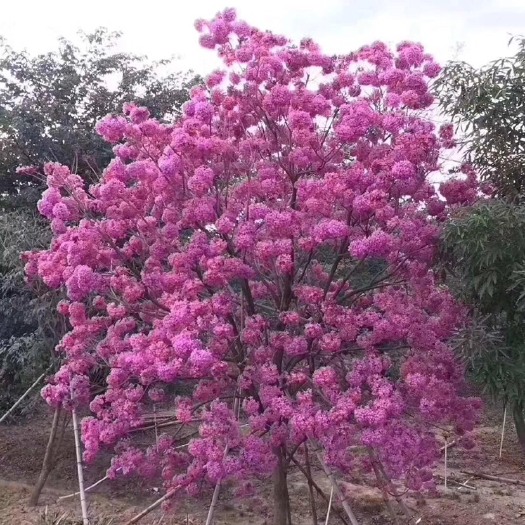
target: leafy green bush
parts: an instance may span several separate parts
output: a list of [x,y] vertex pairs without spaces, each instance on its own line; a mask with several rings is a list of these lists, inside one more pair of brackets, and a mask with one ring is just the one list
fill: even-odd
[[525,206],[503,201],[493,201],[475,206],[470,212],[457,217],[448,224],[443,237],[443,258],[452,278],[451,286],[466,303],[472,305],[473,323],[466,332],[461,335],[459,348],[473,375],[494,398],[501,399],[512,408],[521,444],[525,448],[525,424],[523,417],[525,404]]
[[38,246],[46,246],[49,241],[49,232],[39,219],[26,212],[8,212],[0,215],[0,312],[0,410],[5,410],[28,388],[33,381],[54,362],[54,348],[61,332],[60,325],[63,321],[57,316],[56,307],[59,298],[57,294],[48,290],[31,290],[24,281],[23,263],[20,258],[20,253]]

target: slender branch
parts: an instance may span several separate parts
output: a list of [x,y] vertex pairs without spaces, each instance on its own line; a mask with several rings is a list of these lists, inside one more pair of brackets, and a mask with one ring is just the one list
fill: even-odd
[[53,457],[55,453],[54,444],[58,428],[58,423],[61,411],[61,407],[57,407],[55,410],[45,453],[39,477],[29,500],[29,505],[36,506],[42,490],[52,469]]
[[390,515],[392,520],[392,524],[397,524],[398,520],[395,512],[391,504],[388,491],[386,485],[386,481],[383,476],[378,466],[377,461],[369,449],[369,453],[372,460],[372,467],[382,494],[385,504]]
[[298,278],[297,280],[297,284],[299,284],[303,279],[312,260],[313,255],[313,251],[310,251],[309,254],[308,258],[304,266],[303,267],[301,274]]
[[[376,273],[372,278],[369,284],[365,287],[350,292],[341,299],[344,300],[354,296],[373,289],[391,285],[402,284],[404,280],[397,281],[392,283],[380,284],[387,280],[391,277],[395,276],[397,272],[402,266],[406,261],[406,259],[401,259],[389,273],[380,278],[378,278],[390,268],[388,267],[383,269]],[[351,273],[359,266],[359,262],[351,271]]]
[[340,301],[342,302],[351,298],[359,295],[363,293],[371,290],[383,288],[389,286],[394,286],[402,284],[406,281],[402,279],[392,282],[383,282],[387,279],[393,275],[389,275],[384,278],[378,281],[374,284],[355,290],[346,295],[342,297]]
[[360,260],[359,262],[354,265],[344,277],[341,281],[338,287],[335,291],[332,297],[334,301],[342,290],[344,286],[348,281],[353,274],[361,267],[364,261]]
[[388,485],[389,492],[394,498],[406,516],[409,521],[413,518],[412,513],[408,507],[407,507],[402,498],[397,492],[392,482],[380,460],[376,457],[377,464],[384,478]]
[[324,288],[324,293],[323,298],[326,299],[328,292],[336,273],[339,264],[343,258],[345,254],[348,245],[346,240],[341,243],[340,248],[332,265],[329,276]]
[[255,305],[254,301],[248,281],[244,279],[241,284],[241,289],[242,287],[243,294],[246,299],[247,303],[247,313],[250,315],[254,315],[255,311]]
[[58,462],[60,458],[60,453],[63,441],[65,435],[65,431],[69,423],[69,417],[68,413],[64,411],[63,416],[62,424],[60,429],[60,433],[56,437],[54,443],[54,450],[52,455],[51,466],[51,470],[55,467]]
[[296,444],[290,452],[287,452],[288,459],[285,459],[286,465],[290,465],[289,464],[291,460],[294,456],[297,451],[304,442],[304,440],[303,439],[300,443]]
[[514,479],[505,478],[486,474],[467,471],[462,470],[461,473],[474,477],[482,479],[504,483],[517,485],[521,486],[525,486],[525,481]]

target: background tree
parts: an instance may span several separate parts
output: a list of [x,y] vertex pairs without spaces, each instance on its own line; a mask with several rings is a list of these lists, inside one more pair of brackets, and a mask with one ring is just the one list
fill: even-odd
[[452,275],[454,285],[449,285],[463,301],[472,306],[473,324],[461,335],[463,356],[466,360],[474,377],[492,396],[508,405],[512,412],[520,444],[525,452],[525,423],[523,418],[525,398],[525,292],[525,207],[503,201],[495,201],[480,204],[450,221],[444,232],[444,263]]
[[525,137],[524,117],[525,99],[525,39],[515,39],[518,49],[513,56],[498,60],[478,69],[463,62],[453,62],[445,68],[436,85],[444,113],[451,117],[460,130],[462,137],[460,150],[465,161],[475,166],[485,182],[492,186],[493,199],[479,203],[467,212],[463,211],[449,223],[444,236],[444,258],[453,277],[455,291],[471,305],[477,319],[471,331],[463,335],[469,340],[463,347],[475,377],[497,398],[502,399],[512,410],[519,440],[525,452],[525,423],[523,417],[525,397],[525,323],[523,304],[525,293],[524,267],[525,261]]
[[45,246],[50,240],[50,229],[40,220],[24,211],[12,211],[0,214],[0,272],[2,277],[0,281],[0,411],[6,409],[23,393],[25,389],[53,363],[55,345],[64,331],[63,322],[56,310],[59,295],[40,286],[27,287],[24,279],[23,264],[20,260],[21,250],[33,249],[37,246]]
[[494,61],[483,67],[476,68],[464,62],[459,61],[448,63],[435,85],[443,111],[459,126],[461,134],[461,150],[465,161],[471,163],[479,173],[482,179],[494,185],[497,196],[509,199],[521,199],[525,192],[525,38],[515,38],[510,41],[516,44],[517,50],[514,55]]
[[95,124],[104,116],[121,112],[123,103],[135,100],[147,104],[155,116],[166,123],[172,121],[189,95],[189,89],[198,79],[190,73],[174,73],[175,62],[171,60],[152,62],[140,57],[116,51],[120,34],[101,29],[91,34],[82,34],[78,45],[62,38],[56,51],[36,56],[12,49],[5,40],[0,40],[0,312],[0,409],[7,407],[49,364],[59,336],[55,329],[57,297],[45,290],[37,299],[23,281],[23,263],[18,259],[21,252],[44,246],[50,239],[49,226],[36,214],[35,205],[42,192],[42,184],[37,180],[16,173],[21,165],[42,166],[44,162],[54,161],[66,164],[88,182],[96,181],[112,155],[111,147],[94,132]]
[[174,72],[175,60],[149,61],[143,57],[117,51],[120,34],[100,28],[92,34],[81,33],[79,45],[61,38],[58,50],[36,56],[12,49],[4,39],[0,41],[0,193],[10,197],[3,202],[5,206],[12,208],[20,205],[20,198],[30,199],[28,203],[34,208],[35,199],[42,192],[23,192],[20,197],[20,189],[28,187],[28,179],[17,176],[15,171],[22,165],[41,165],[45,162],[58,162],[69,166],[86,180],[94,180],[111,158],[111,148],[93,132],[96,122],[105,115],[119,113],[124,103],[133,101],[148,106],[155,117],[165,121],[171,121],[188,97],[188,90],[198,80],[193,74]]

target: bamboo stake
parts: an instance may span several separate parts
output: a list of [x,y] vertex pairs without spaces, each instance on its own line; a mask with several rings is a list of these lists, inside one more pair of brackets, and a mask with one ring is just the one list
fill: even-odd
[[462,489],[460,488],[465,488],[471,490],[477,490],[477,488],[473,486],[469,485],[468,486],[468,481],[470,481],[470,477],[466,482],[462,483],[453,479],[448,480],[458,486],[458,490]]
[[[450,441],[452,442],[447,443],[446,447],[449,449],[450,449],[458,444],[456,440]],[[440,448],[440,452],[444,452],[445,450],[445,446],[444,446]]]
[[502,456],[502,454],[504,439],[506,422],[507,410],[507,406],[505,403],[502,428],[500,445],[499,452],[499,458],[503,457]]
[[360,525],[352,510],[347,500],[337,484],[337,480],[324,461],[320,452],[317,452],[317,456],[320,463],[325,473],[331,482],[332,486],[340,500],[343,507],[352,525]]
[[49,367],[45,372],[41,374],[29,388],[14,404],[0,419],[0,423],[2,423],[20,404],[29,394],[42,380],[45,376],[49,370]]
[[[323,500],[328,503],[329,499],[328,497],[317,484],[308,473],[295,457],[290,457],[291,460],[296,466],[299,470],[311,484],[316,491]],[[339,519],[345,524],[343,525],[348,525],[347,521],[344,514],[338,508],[334,506],[333,508],[334,512],[338,515]]]
[[330,497],[328,505],[327,516],[326,515],[325,525],[328,525],[329,523],[330,514],[332,505],[333,496],[334,490],[333,485],[331,489]]
[[[108,478],[107,474],[106,476],[84,489],[86,493],[87,492],[96,487],[108,479]],[[57,502],[77,496],[81,493],[79,492],[76,492],[57,498]]]
[[[183,424],[179,421],[177,420],[173,420],[175,421],[170,421],[162,423],[159,423],[156,425],[157,429],[164,428],[171,426],[178,425],[182,426]],[[130,429],[130,432],[142,432],[155,429],[155,425],[153,424],[151,425],[142,427],[142,426],[137,427]],[[200,419],[194,419],[187,421],[189,422],[187,423],[203,421]]]
[[155,438],[156,445],[156,449],[158,449],[158,442],[159,438],[158,433],[157,419],[156,408],[156,404],[153,405],[154,419]]
[[165,501],[174,496],[179,489],[179,487],[175,487],[169,491],[163,496],[157,500],[130,520],[123,525],[132,525],[139,522],[141,519],[161,505]]
[[447,467],[448,457],[448,441],[447,437],[445,437],[444,456],[444,460],[445,464],[444,469],[444,483],[445,489],[448,489],[448,483],[447,485],[448,477]]
[[89,525],[89,521],[87,509],[86,497],[84,487],[82,460],[80,440],[79,433],[78,422],[76,412],[74,408],[72,411],[73,431],[74,430],[75,445],[77,464],[77,469],[79,488],[80,499],[82,516],[83,525]]

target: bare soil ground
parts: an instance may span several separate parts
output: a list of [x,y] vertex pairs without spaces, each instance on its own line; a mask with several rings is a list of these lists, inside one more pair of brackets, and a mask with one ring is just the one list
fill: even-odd
[[[448,450],[448,488],[443,487],[444,462],[437,471],[438,493],[421,501],[407,500],[407,504],[415,513],[410,523],[424,525],[505,525],[525,523],[525,486],[478,479],[461,473],[466,470],[525,481],[525,460],[516,440],[512,426],[508,423],[502,458],[498,458],[501,427],[501,410],[490,410],[486,415],[484,425],[476,429],[478,448],[468,452],[455,447]],[[79,503],[77,497],[57,502],[58,497],[74,492],[77,486],[73,436],[70,432],[66,435],[61,459],[51,475],[42,494],[39,507],[33,508],[26,503],[39,473],[48,437],[51,420],[50,415],[43,406],[38,415],[17,424],[0,425],[0,525],[79,525]],[[88,496],[91,525],[121,525],[158,498],[161,492],[147,488],[138,480],[104,482],[91,491]],[[227,486],[221,491],[215,525],[263,525],[271,523],[271,487],[259,486],[257,498],[235,499]],[[386,525],[394,522],[385,508],[379,490],[349,483],[342,483],[361,525]],[[209,498],[197,501],[180,502],[168,512],[158,508],[140,522],[145,525],[204,525],[209,504]],[[299,472],[293,471],[290,477],[290,490],[293,508],[293,521],[295,525],[312,525],[309,509],[307,485]],[[86,485],[91,484],[104,476],[109,460],[108,455],[85,469]],[[320,471],[315,474],[316,481],[329,494],[331,486]],[[319,500],[319,523],[325,524],[326,504]],[[329,524],[341,523],[333,512]],[[400,514],[399,523],[408,523],[406,518]],[[456,483],[466,483],[469,488],[461,487]]]

